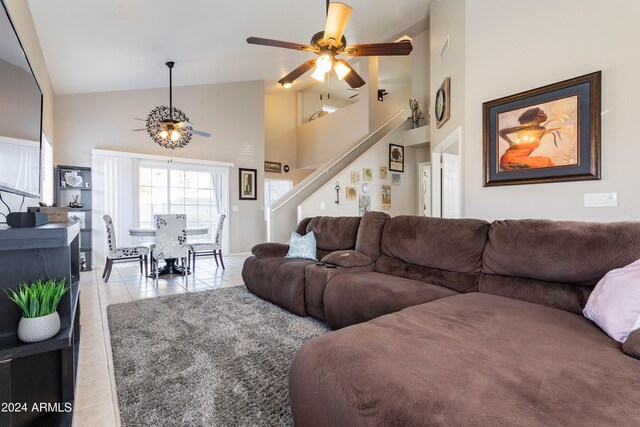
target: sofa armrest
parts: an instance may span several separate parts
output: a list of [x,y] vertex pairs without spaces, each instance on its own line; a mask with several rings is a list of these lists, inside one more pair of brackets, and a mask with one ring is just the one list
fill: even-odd
[[261,243],[254,246],[251,250],[252,254],[258,258],[284,258],[289,250],[289,245],[280,243],[271,243]]
[[353,250],[342,250],[340,251],[335,251],[322,258],[321,262],[327,264],[332,264],[341,267],[364,267],[373,264],[373,260],[368,256],[360,252]]

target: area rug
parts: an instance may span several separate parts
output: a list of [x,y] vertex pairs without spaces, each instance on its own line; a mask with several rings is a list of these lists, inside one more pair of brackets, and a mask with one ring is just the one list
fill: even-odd
[[121,421],[123,426],[268,426],[291,425],[287,373],[293,354],[303,343],[330,330],[326,324],[315,319],[296,316],[249,293],[244,286],[155,298],[113,305],[107,308]]

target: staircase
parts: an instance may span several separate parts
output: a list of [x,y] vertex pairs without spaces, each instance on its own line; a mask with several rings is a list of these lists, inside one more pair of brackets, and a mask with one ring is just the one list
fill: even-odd
[[287,242],[293,229],[294,230],[298,222],[298,206],[331,179],[379,141],[399,128],[406,122],[406,113],[401,110],[375,130],[342,153],[337,155],[322,165],[315,171],[285,194],[271,207],[267,223],[268,241]]

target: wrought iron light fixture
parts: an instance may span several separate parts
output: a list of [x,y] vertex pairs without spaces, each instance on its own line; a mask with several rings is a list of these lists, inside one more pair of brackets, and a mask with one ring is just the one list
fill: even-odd
[[174,62],[170,61],[165,63],[169,70],[169,82],[170,88],[169,101],[169,107],[165,106],[157,106],[150,112],[146,120],[146,131],[154,142],[163,147],[169,149],[184,148],[190,141],[193,134],[208,137],[212,136],[208,133],[194,130],[186,114],[172,105],[172,70],[175,64]]

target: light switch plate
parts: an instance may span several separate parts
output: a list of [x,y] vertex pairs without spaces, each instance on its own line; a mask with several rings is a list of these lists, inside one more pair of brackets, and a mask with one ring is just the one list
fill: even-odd
[[323,210],[324,210],[326,206],[325,203],[326,202],[320,202],[320,209]]
[[232,207],[232,211],[234,212],[238,212],[239,209],[237,205],[233,205]]
[[617,193],[584,193],[584,207],[617,207]]

